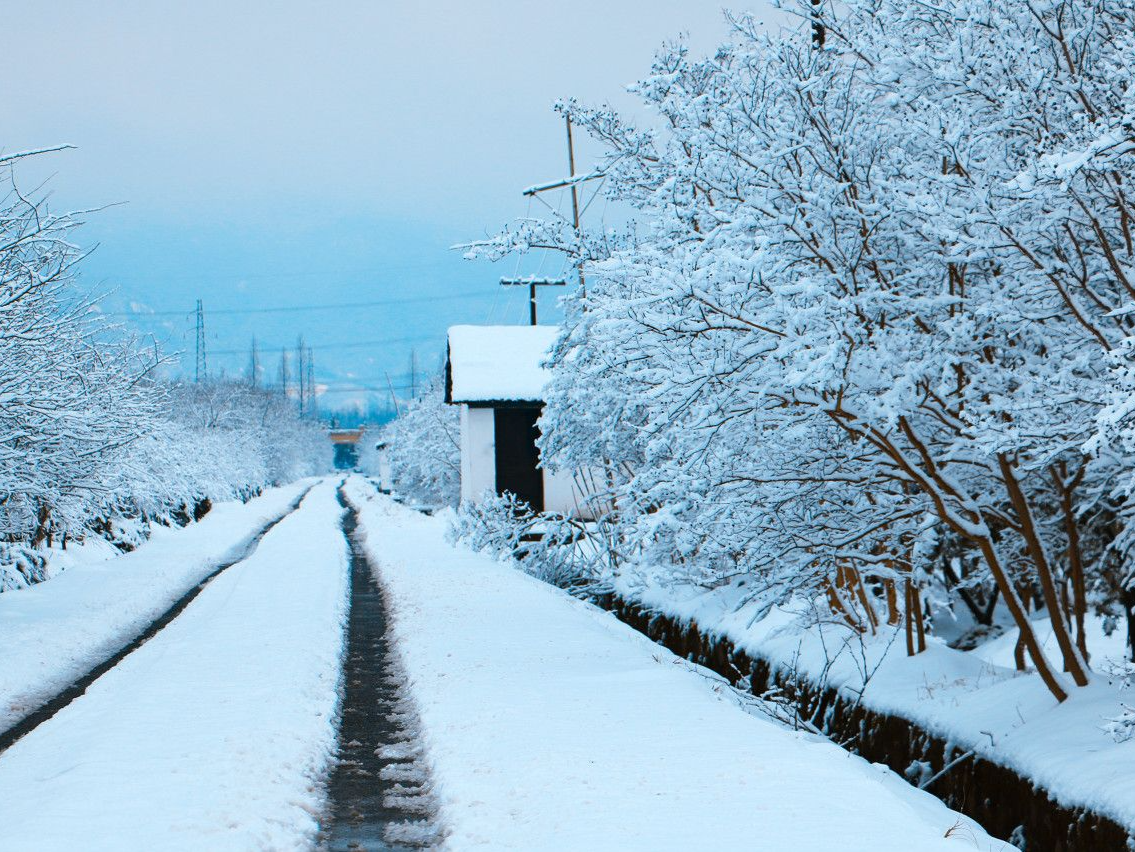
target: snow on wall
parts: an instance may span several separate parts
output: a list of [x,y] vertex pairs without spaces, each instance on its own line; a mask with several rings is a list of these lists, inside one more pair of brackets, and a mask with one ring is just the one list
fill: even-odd
[[449,360],[451,387],[451,403],[472,403],[498,401],[543,401],[544,387],[550,379],[550,372],[542,366],[558,334],[556,326],[452,326],[448,333]]

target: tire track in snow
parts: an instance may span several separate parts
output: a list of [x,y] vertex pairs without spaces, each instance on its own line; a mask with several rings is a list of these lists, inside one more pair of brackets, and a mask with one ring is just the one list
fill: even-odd
[[215,565],[208,575],[191,588],[133,638],[117,651],[41,704],[15,724],[0,733],[0,755],[18,741],[84,694],[94,682],[155,636],[185,610],[209,583],[226,570],[248,559],[255,551],[267,533],[296,510],[315,484],[304,490],[287,508],[283,513],[260,528],[236,551]]
[[387,627],[388,618],[383,593],[362,547],[357,541],[357,513],[340,486],[339,499],[346,509],[342,526],[351,551],[351,594],[346,653],[343,669],[343,693],[337,762],[328,782],[328,808],[318,848],[324,852],[348,852],[355,849],[371,852],[401,852],[434,847],[440,839],[436,810],[423,750],[417,742],[418,715],[404,691],[405,675],[389,643]]

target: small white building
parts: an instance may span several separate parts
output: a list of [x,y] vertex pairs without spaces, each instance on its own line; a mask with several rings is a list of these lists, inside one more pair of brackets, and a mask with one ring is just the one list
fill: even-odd
[[461,462],[461,501],[477,501],[487,492],[499,494],[510,492],[527,502],[534,510],[579,515],[579,501],[572,474],[562,471],[554,473],[540,467],[538,419],[544,405],[544,389],[551,375],[543,366],[559,330],[551,326],[456,326],[449,328],[446,370],[446,402],[460,406]]

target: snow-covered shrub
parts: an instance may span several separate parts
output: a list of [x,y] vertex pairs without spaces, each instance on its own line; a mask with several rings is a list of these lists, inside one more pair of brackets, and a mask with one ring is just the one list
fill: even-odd
[[28,586],[46,579],[48,575],[48,561],[44,553],[25,544],[8,542],[0,542],[0,593]]
[[384,428],[378,441],[367,440],[360,451],[360,469],[377,476],[380,471],[379,452],[385,453],[392,489],[399,495],[417,504],[425,506],[456,506],[460,496],[460,427],[458,409],[445,403],[441,384],[436,382],[428,385],[419,397],[411,400],[400,416]]
[[[1117,743],[1125,742],[1135,737],[1135,709],[1125,703],[1120,703],[1121,711],[1116,715],[1105,719],[1101,729]],[[1130,689],[1135,681],[1135,664],[1128,660],[1118,661],[1108,660],[1102,667],[1103,673],[1113,680],[1119,683],[1122,690]]]
[[524,570],[542,580],[580,594],[599,594],[607,589],[606,582],[619,558],[608,530],[601,522],[585,521],[550,512],[533,512],[527,503],[507,493],[503,496],[486,495],[478,502],[463,502],[451,530],[451,537],[476,550],[489,553],[500,559],[516,559]]

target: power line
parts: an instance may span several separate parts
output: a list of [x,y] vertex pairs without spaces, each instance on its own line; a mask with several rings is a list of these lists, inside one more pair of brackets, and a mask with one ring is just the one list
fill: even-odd
[[387,393],[392,388],[396,390],[410,390],[411,386],[407,384],[394,384],[396,385],[379,387],[373,386],[344,387],[326,388],[319,392],[320,396],[333,393],[347,393],[364,392]]
[[[341,343],[320,344],[306,347],[310,349],[323,351],[337,349],[357,348],[436,340],[441,340],[445,338],[445,332],[407,337],[381,339]],[[240,355],[248,353],[246,349],[231,349],[227,350],[210,350],[212,355]],[[281,348],[264,346],[264,349]]]
[[[210,309],[210,317],[221,315],[253,315],[257,314],[305,312],[319,310],[351,310],[374,307],[389,307],[407,304],[486,298],[493,294],[487,291],[462,294],[428,296],[334,304],[326,303],[309,305],[251,308]],[[194,312],[190,310],[169,310],[142,312],[138,311],[104,311],[102,315],[139,318],[169,316],[189,316]]]

